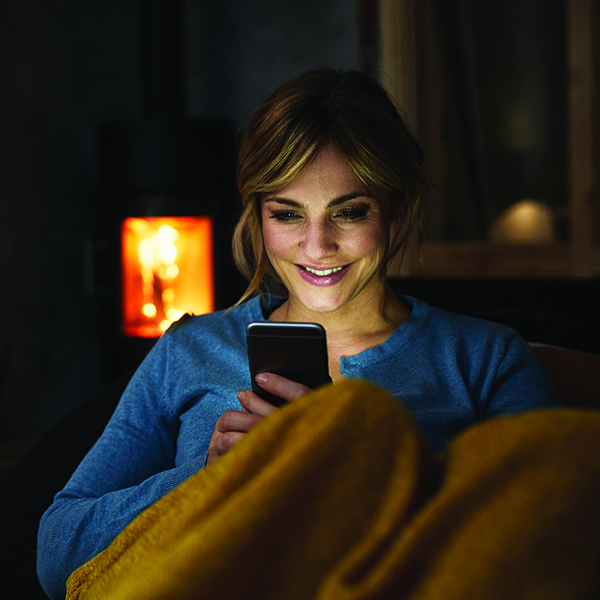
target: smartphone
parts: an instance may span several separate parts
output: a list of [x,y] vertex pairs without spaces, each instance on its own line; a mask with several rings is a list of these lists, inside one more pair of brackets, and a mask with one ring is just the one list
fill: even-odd
[[331,382],[329,369],[325,328],[315,323],[295,323],[266,321],[249,323],[246,330],[249,364],[252,382],[252,391],[262,398],[280,407],[285,401],[269,393],[258,385],[255,380],[256,375],[262,372],[274,373],[303,384],[312,389]]

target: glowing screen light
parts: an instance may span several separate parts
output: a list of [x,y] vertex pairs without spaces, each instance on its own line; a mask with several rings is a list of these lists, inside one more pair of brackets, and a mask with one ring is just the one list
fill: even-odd
[[128,336],[150,338],[159,336],[175,321],[186,313],[202,314],[214,311],[213,229],[210,217],[158,217],[144,218],[130,217],[123,222],[121,228],[122,299],[123,333]]

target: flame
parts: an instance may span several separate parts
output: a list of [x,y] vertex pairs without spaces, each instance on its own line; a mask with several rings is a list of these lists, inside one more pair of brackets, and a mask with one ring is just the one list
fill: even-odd
[[203,314],[214,310],[214,284],[212,240],[212,220],[208,217],[168,217],[140,218],[130,217],[123,222],[121,234],[122,242],[123,330],[126,335],[141,337],[158,337],[174,322],[186,313]]

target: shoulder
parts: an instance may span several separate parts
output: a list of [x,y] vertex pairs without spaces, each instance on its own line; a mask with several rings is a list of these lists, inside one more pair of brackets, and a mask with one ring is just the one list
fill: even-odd
[[440,368],[448,367],[455,368],[468,383],[471,395],[475,401],[479,415],[506,414],[534,408],[558,405],[556,395],[544,370],[530,345],[514,330],[502,324],[449,312],[416,302],[415,307],[420,308],[424,322],[421,332],[429,351],[442,358]]
[[274,305],[281,299],[267,295],[257,296],[238,306],[231,308],[201,315],[185,315],[172,325],[156,343],[150,354],[184,360],[188,358],[195,360],[200,353],[204,356],[215,354],[231,352],[236,353],[245,352],[246,344],[246,326],[253,321],[264,321],[270,306]]
[[503,369],[509,368],[536,367],[537,360],[533,351],[525,340],[514,330],[502,324],[442,310],[413,299],[415,318],[421,322],[418,336],[415,336],[416,343],[423,346],[428,353],[443,359],[446,364],[455,363],[465,372],[485,371],[489,374],[497,374]]
[[214,362],[230,361],[245,354],[245,327],[256,315],[262,313],[257,299],[253,299],[237,307],[200,315],[185,315],[173,324],[156,342],[138,369],[133,379],[141,377],[159,387],[163,387],[169,373],[175,373],[178,378],[187,373],[195,373],[209,369]]
[[439,340],[443,340],[447,343],[465,344],[478,346],[487,344],[491,341],[498,344],[505,344],[514,339],[520,339],[520,335],[512,329],[504,325],[490,321],[447,311],[427,304],[415,298],[405,297],[405,301],[408,301],[412,308],[411,318],[419,323],[419,335],[425,337],[429,336]]
[[132,390],[140,390],[133,395],[155,398],[155,403],[164,405],[167,412],[175,410],[188,399],[197,394],[210,383],[219,380],[226,381],[245,366],[246,348],[246,324],[262,313],[258,299],[253,299],[235,308],[195,316],[186,315],[173,324],[158,340],[136,371],[128,387],[128,395],[132,395]]
[[208,336],[228,336],[232,334],[239,335],[239,331],[244,331],[247,324],[254,320],[262,319],[261,298],[256,297],[240,305],[232,308],[199,315],[186,314],[170,326],[162,337],[167,340],[181,340],[187,338],[194,338],[199,336],[204,339]]

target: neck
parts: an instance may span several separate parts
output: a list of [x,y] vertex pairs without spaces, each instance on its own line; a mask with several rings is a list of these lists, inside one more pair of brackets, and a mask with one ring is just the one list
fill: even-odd
[[[409,315],[409,311],[384,281],[379,289],[368,292],[364,291],[345,305],[332,312],[319,312],[309,310],[292,297],[274,311],[270,318],[279,321],[315,322],[321,324],[326,330],[331,353],[333,347],[351,350],[340,355],[351,355],[385,341]],[[353,352],[358,346],[362,349]]]

